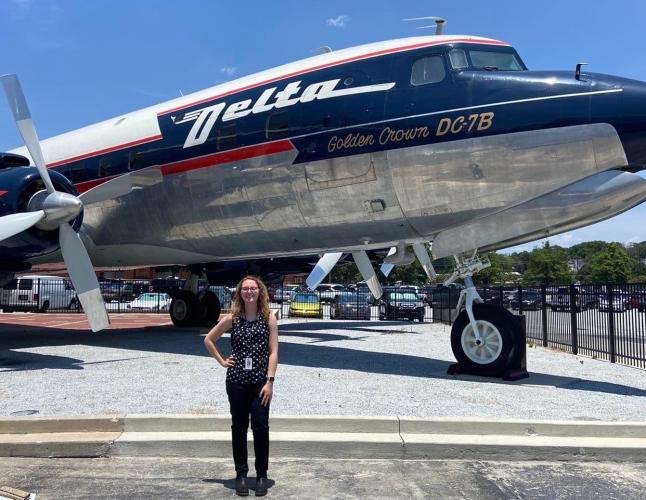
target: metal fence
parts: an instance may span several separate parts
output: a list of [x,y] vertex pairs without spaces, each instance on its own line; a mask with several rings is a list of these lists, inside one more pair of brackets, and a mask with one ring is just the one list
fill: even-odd
[[[501,305],[516,314],[524,314],[528,339],[547,347],[553,347],[574,353],[646,369],[646,284],[606,285],[578,285],[505,288],[501,287],[477,289],[485,302]],[[433,316],[435,320],[451,323],[453,312],[459,296],[459,290],[449,290],[433,299]]]
[[[639,367],[646,368],[646,284],[622,285],[606,285],[528,287],[490,287],[477,289],[485,302],[501,305],[516,314],[525,314],[528,340],[574,353]],[[452,323],[460,291],[459,287],[384,287],[384,294],[380,300],[374,300],[367,287],[345,286],[323,288],[312,292],[301,285],[269,286],[271,307],[281,317],[292,317],[374,321],[428,321]],[[83,312],[70,281],[59,277],[23,276],[0,288],[0,309],[5,312],[20,311]],[[117,280],[101,282],[101,290],[109,312],[135,312],[168,313],[173,294],[183,286],[182,280]],[[222,286],[209,286],[204,282],[200,287],[201,291],[209,290],[217,295],[224,311],[230,308],[232,289]]]

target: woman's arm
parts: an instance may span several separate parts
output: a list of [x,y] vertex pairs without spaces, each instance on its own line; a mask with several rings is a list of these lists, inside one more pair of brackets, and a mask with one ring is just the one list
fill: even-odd
[[223,333],[231,329],[232,325],[232,319],[231,315],[226,315],[223,319],[216,324],[209,332],[204,339],[204,343],[206,348],[221,366],[229,368],[235,364],[235,357],[232,355],[224,359],[216,345],[216,343]]
[[[277,369],[278,361],[278,331],[277,320],[274,314],[270,314],[269,323],[269,343],[268,347],[269,353],[267,377],[274,377]],[[271,401],[273,393],[273,382],[267,381],[261,390],[260,394],[261,402],[266,407]]]

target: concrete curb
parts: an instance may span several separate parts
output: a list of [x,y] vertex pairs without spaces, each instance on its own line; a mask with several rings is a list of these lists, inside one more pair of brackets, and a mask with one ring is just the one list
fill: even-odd
[[[270,419],[272,457],[436,459],[542,460],[600,460],[646,462],[646,422],[540,421],[393,417],[277,416]],[[138,456],[230,457],[230,416],[194,415],[137,415],[133,414],[86,417],[38,417],[0,418],[0,457],[85,457]],[[251,455],[253,451],[250,436],[249,442]]]

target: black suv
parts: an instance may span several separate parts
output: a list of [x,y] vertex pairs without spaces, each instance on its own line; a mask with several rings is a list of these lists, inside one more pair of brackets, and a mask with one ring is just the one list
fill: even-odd
[[132,283],[120,282],[100,282],[100,291],[105,301],[110,302],[110,301],[127,302],[133,300],[136,294]]
[[412,320],[418,319],[422,323],[424,320],[425,308],[424,303],[416,293],[408,291],[386,291],[380,300],[379,305],[379,320],[405,319]]

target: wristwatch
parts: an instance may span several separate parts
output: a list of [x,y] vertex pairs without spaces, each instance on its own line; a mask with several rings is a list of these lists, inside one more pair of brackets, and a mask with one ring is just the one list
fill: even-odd
[[273,383],[275,379],[276,378],[272,376],[268,376],[267,379],[268,382],[272,382]]

